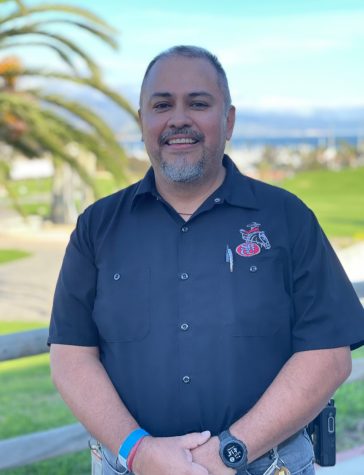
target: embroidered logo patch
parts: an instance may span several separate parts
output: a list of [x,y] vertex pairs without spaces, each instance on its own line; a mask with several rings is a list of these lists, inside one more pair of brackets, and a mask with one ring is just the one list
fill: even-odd
[[268,239],[265,234],[265,232],[260,230],[260,223],[253,222],[245,226],[249,229],[240,229],[241,235],[244,242],[236,247],[236,253],[241,256],[246,257],[250,257],[256,255],[260,253],[263,246],[267,251],[271,246]]

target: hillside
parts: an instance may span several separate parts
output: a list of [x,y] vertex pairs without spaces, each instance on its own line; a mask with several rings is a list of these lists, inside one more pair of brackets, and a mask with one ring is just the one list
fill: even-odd
[[345,238],[364,239],[364,167],[353,169],[347,169],[339,171],[319,170],[307,172],[303,172],[290,179],[284,181],[277,184],[299,196],[316,214],[324,230],[330,238]]

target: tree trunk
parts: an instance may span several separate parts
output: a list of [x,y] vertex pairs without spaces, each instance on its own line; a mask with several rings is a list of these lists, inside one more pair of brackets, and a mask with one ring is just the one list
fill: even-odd
[[53,180],[51,211],[51,220],[53,223],[66,224],[72,224],[76,222],[78,214],[75,203],[75,188],[74,183],[75,179],[73,170],[68,163],[63,163],[55,160],[55,168]]
[[[93,190],[82,181],[77,173],[72,168],[69,164],[54,158],[54,171],[52,195],[51,214],[51,221],[55,223],[68,224],[74,224],[80,211],[82,211],[93,202],[95,198]],[[96,156],[92,153],[83,151],[77,144],[71,143],[66,146],[68,151],[83,167],[92,178],[96,173]]]

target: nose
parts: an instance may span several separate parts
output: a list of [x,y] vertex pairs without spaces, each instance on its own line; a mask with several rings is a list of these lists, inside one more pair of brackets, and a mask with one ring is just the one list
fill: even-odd
[[188,127],[192,125],[192,120],[188,113],[188,111],[182,104],[181,106],[177,106],[172,109],[171,114],[168,120],[168,126],[172,128],[177,128]]

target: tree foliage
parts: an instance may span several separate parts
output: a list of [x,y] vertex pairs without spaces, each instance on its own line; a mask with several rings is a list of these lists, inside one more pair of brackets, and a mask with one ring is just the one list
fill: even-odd
[[[70,143],[77,143],[81,150],[95,155],[96,159],[106,170],[110,171],[119,184],[125,177],[126,153],[115,137],[115,133],[107,123],[88,106],[51,92],[46,87],[31,88],[22,86],[22,79],[31,77],[51,81],[76,84],[80,87],[90,91],[97,91],[130,115],[133,120],[138,121],[137,113],[125,98],[105,84],[99,67],[90,54],[73,40],[60,32],[63,26],[71,27],[77,32],[81,31],[116,50],[115,30],[100,18],[88,10],[76,6],[42,3],[28,7],[25,1],[0,1],[0,141],[29,157],[39,156],[48,151],[57,162],[68,163],[97,196],[97,192],[92,174],[88,173],[87,166],[69,151],[66,145]],[[62,72],[47,69],[45,64],[42,68],[27,68],[21,56],[8,54],[14,51],[21,51],[24,56],[36,48],[46,48],[55,54],[63,65]],[[0,179],[4,185],[8,175],[9,165],[2,163]],[[4,3],[13,8],[9,13],[5,13]],[[52,27],[57,26],[56,32]]]

